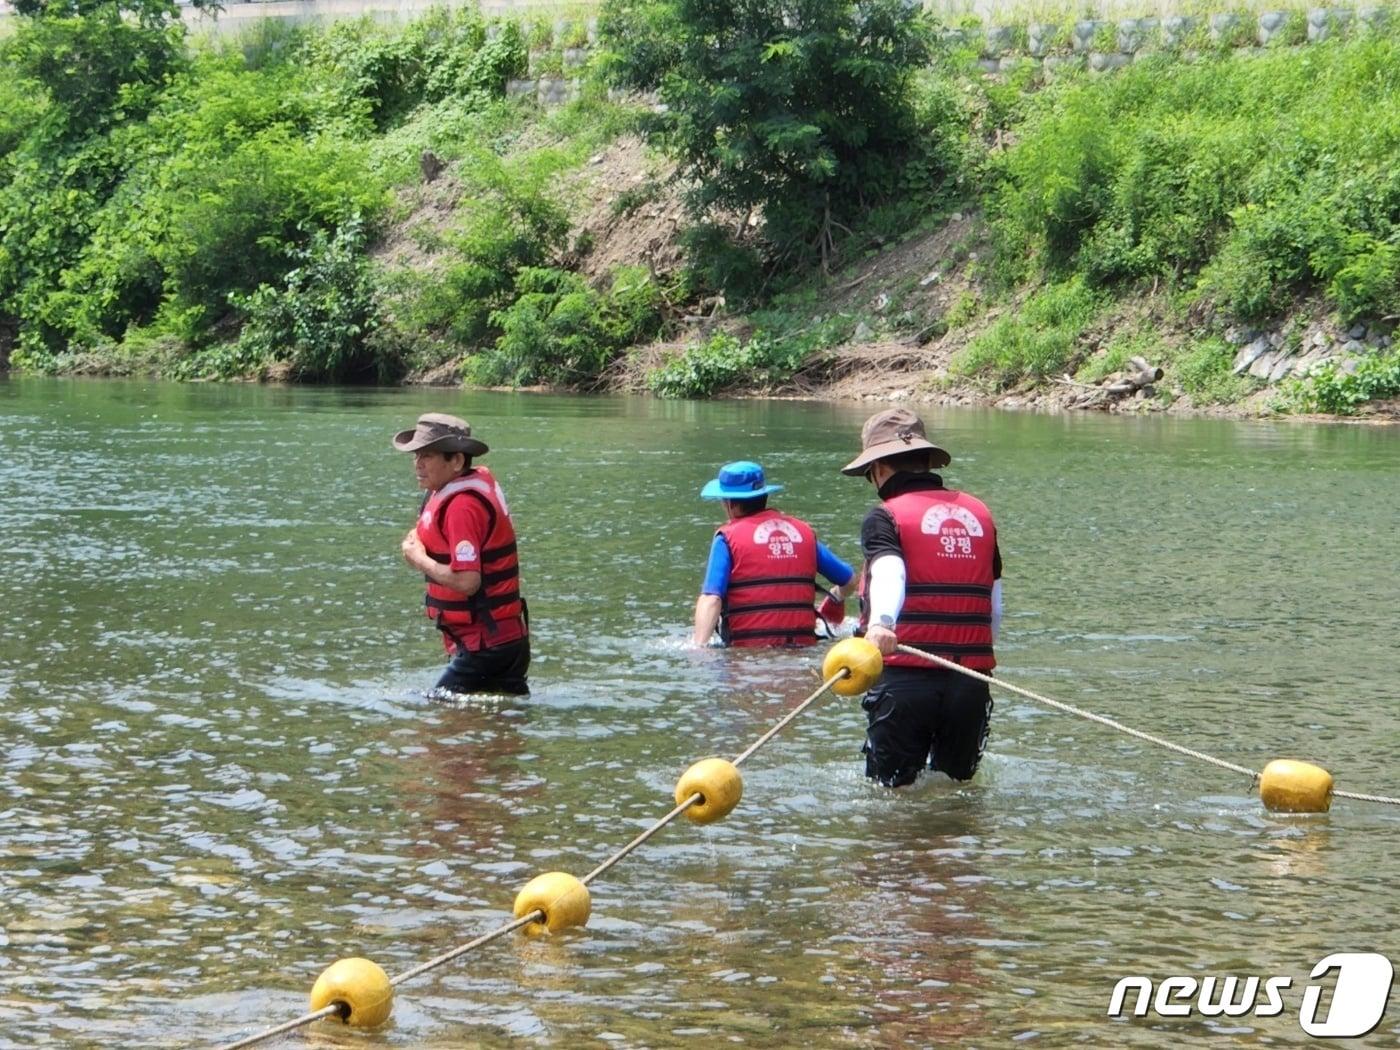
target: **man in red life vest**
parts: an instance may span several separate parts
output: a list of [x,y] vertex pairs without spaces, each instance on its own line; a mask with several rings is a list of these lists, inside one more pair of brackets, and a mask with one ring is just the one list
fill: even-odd
[[723,644],[744,647],[812,645],[816,642],[814,592],[821,592],[814,579],[818,572],[834,584],[819,611],[832,627],[844,619],[844,600],[856,585],[853,570],[819,542],[808,523],[767,507],[767,496],[783,486],[766,484],[761,466],[751,461],[729,463],[700,491],[703,499],[722,500],[729,520],[716,531],[702,591],[695,608],[693,644],[706,646],[718,625]]
[[396,450],[413,453],[418,484],[427,493],[416,526],[405,535],[401,547],[405,561],[427,579],[426,612],[441,632],[450,660],[435,688],[454,693],[529,693],[526,677],[530,658],[526,608],[521,596],[514,527],[499,484],[485,467],[473,466],[472,458],[487,453],[488,445],[474,437],[464,419],[430,412],[419,417],[415,428],[397,433],[392,442]]
[[891,409],[867,419],[862,431],[862,453],[841,470],[848,476],[864,476],[875,485],[881,503],[868,513],[863,523],[862,629],[885,657],[885,672],[861,703],[867,714],[866,775],[891,788],[912,783],[926,765],[958,781],[972,778],[986,743],[993,704],[987,684],[896,650],[896,643],[919,648],[989,675],[996,664],[993,645],[1001,617],[1001,560],[994,521],[985,504],[965,492],[947,489],[934,470],[951,462],[949,453],[929,441],[920,417],[905,409]]

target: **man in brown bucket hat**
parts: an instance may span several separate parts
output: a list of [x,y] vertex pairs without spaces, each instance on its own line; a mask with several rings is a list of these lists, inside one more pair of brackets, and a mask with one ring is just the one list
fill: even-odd
[[418,484],[426,493],[417,523],[404,537],[401,547],[405,562],[424,575],[426,582],[425,612],[438,627],[450,660],[435,689],[453,693],[528,693],[527,674],[530,656],[526,608],[521,594],[515,530],[500,485],[485,467],[473,466],[473,458],[487,453],[488,445],[472,436],[470,424],[456,416],[429,412],[419,417],[414,428],[395,434],[393,448],[413,455]]
[[946,488],[935,470],[951,463],[950,453],[929,440],[922,419],[907,409],[889,409],[868,418],[862,430],[862,452],[841,471],[873,482],[881,502],[864,519],[861,538],[864,557],[861,628],[885,657],[885,672],[861,703],[867,714],[866,775],[891,788],[912,783],[926,766],[957,780],[970,780],[978,766],[988,733],[993,703],[987,684],[895,649],[897,644],[918,648],[988,675],[995,666],[993,643],[1001,618],[1001,562],[994,520],[983,502],[966,493]]

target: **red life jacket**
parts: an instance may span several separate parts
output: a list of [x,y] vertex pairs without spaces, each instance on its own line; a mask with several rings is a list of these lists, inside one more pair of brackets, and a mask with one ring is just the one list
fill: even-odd
[[527,633],[524,605],[520,592],[515,531],[499,485],[486,467],[475,467],[467,474],[457,478],[425,499],[416,530],[429,556],[440,564],[450,564],[453,556],[443,529],[446,506],[456,498],[476,499],[487,509],[488,527],[480,555],[482,583],[480,589],[471,597],[428,580],[424,610],[443,633],[444,645],[450,653],[457,647],[469,651],[498,647],[523,638]]
[[[906,572],[905,600],[895,625],[898,642],[928,651],[972,669],[989,671],[995,667],[991,622],[996,536],[995,524],[987,507],[972,495],[954,490],[924,490],[906,492],[883,501],[897,528]],[[886,665],[930,668],[934,666],[911,655],[895,652],[885,658]],[[867,565],[862,578],[862,630],[868,625],[868,603],[865,599],[869,569]]]
[[732,568],[721,612],[720,635],[725,644],[741,647],[812,645],[816,642],[814,596],[817,565],[817,542],[811,527],[802,521],[769,509],[730,521],[716,531],[726,542],[732,558]]

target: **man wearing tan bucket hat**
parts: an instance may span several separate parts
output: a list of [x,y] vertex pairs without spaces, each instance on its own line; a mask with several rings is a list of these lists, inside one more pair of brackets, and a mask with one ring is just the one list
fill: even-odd
[[434,689],[454,693],[528,693],[527,672],[530,659],[527,614],[521,593],[515,530],[500,485],[485,467],[473,466],[473,458],[487,453],[488,445],[472,436],[469,423],[452,415],[428,413],[419,417],[414,428],[396,433],[392,446],[400,451],[413,454],[416,479],[426,493],[416,526],[408,531],[401,544],[403,558],[426,579],[425,610],[440,631],[450,660]]
[[992,700],[987,684],[896,649],[896,644],[918,648],[988,675],[996,665],[993,644],[1001,616],[1001,563],[995,523],[985,504],[969,494],[946,488],[935,470],[951,463],[949,452],[928,440],[922,419],[907,409],[889,409],[869,418],[862,429],[862,452],[841,470],[847,476],[863,476],[874,484],[881,502],[864,519],[861,538],[864,557],[861,628],[885,657],[885,672],[861,703],[867,714],[866,775],[891,788],[911,784],[926,766],[957,780],[970,780],[978,767],[988,734]]

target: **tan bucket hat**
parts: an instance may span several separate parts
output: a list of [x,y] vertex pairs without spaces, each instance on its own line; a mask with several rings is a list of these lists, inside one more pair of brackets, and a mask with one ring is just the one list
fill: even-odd
[[428,449],[443,452],[462,452],[470,456],[481,456],[489,451],[487,444],[471,436],[471,427],[465,420],[451,415],[436,413],[427,413],[420,416],[414,428],[397,433],[392,440],[394,448],[403,452],[411,452]]
[[862,453],[842,469],[842,473],[851,476],[864,476],[872,463],[883,458],[921,449],[929,451],[931,468],[947,466],[951,461],[951,455],[946,450],[928,441],[923,421],[912,411],[897,408],[883,411],[867,419],[861,431]]

